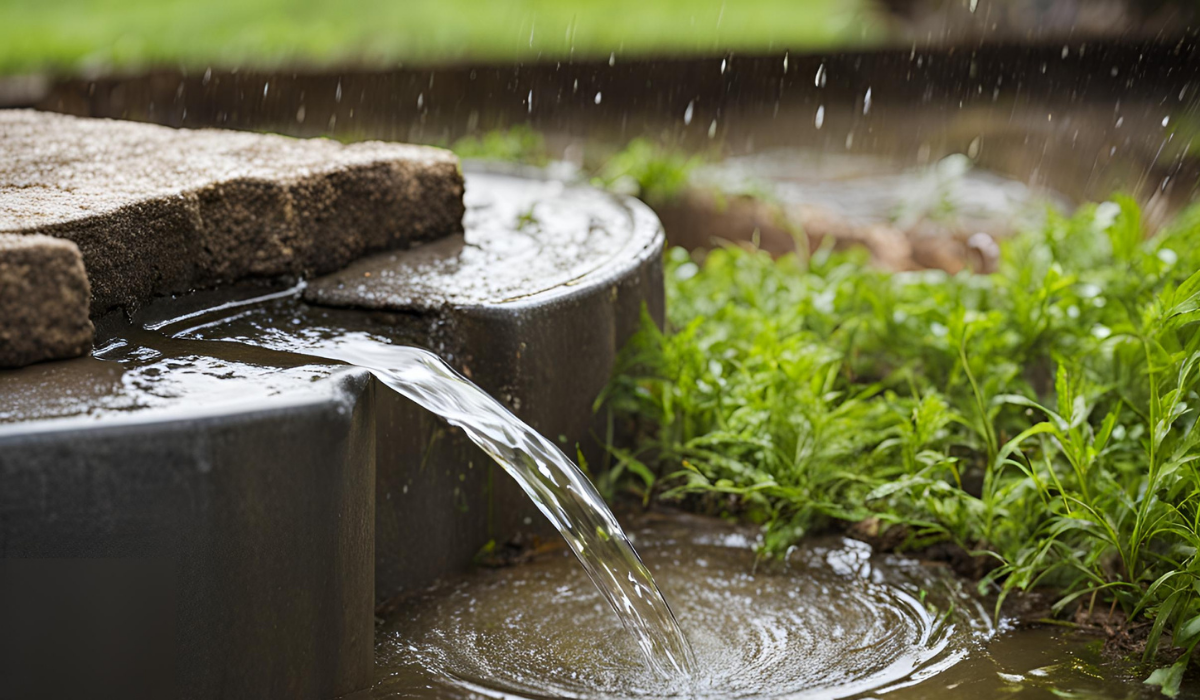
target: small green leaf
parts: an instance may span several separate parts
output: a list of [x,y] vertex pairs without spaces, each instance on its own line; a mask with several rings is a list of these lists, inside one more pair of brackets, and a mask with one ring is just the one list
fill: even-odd
[[1160,687],[1162,694],[1173,698],[1178,695],[1187,663],[1186,657],[1170,666],[1157,669],[1143,682],[1147,685]]

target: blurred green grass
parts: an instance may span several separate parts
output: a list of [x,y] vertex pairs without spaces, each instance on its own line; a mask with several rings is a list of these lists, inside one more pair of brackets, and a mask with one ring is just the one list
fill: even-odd
[[0,74],[126,69],[160,65],[198,67],[257,67],[345,65],[388,66],[407,61],[518,60],[647,55],[665,55],[757,50],[808,50],[873,42],[883,34],[883,25],[870,0],[410,0],[207,0],[0,0]]

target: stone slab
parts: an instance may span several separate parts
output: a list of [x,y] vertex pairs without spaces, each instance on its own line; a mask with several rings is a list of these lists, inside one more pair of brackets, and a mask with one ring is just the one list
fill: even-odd
[[20,236],[0,234],[0,367],[18,367],[41,361],[80,356],[91,348],[93,328],[89,316],[89,284],[79,249],[73,243],[41,235]]
[[364,254],[424,242],[462,231],[462,181],[456,158],[446,150],[375,142],[346,145],[323,139],[300,140],[269,135],[212,130],[181,130],[123,121],[77,118],[27,110],[8,110],[0,112],[0,233],[41,233],[75,242],[81,250],[91,285],[93,316],[118,307],[135,308],[156,295],[182,292],[246,278],[330,273]]

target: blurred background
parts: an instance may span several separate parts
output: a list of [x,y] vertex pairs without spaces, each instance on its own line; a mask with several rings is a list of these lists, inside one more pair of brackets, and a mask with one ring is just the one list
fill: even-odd
[[216,127],[353,141],[403,141],[449,147],[465,158],[557,167],[556,177],[585,179],[641,198],[655,207],[673,243],[698,248],[719,240],[753,240],[772,253],[793,250],[798,229],[808,232],[811,246],[829,238],[869,248],[876,263],[894,269],[937,267],[956,272],[980,256],[969,241],[978,232],[1001,240],[1040,215],[1048,201],[1062,210],[1124,192],[1138,201],[1152,230],[1195,199],[1200,178],[1200,0],[207,0],[0,0],[0,107],[31,107],[81,116],[118,118],[191,128]]
[[619,56],[693,55],[720,52],[818,51],[834,49],[1113,38],[1152,39],[1185,34],[1200,8],[1195,0],[385,0],[59,0],[1,0],[0,5],[0,73],[11,75],[38,73],[97,73],[165,66],[236,68],[357,66],[379,68],[414,62],[549,60]]

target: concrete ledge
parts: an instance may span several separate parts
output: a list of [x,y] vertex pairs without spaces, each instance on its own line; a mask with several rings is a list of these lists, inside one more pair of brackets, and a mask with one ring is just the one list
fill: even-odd
[[41,235],[21,236],[0,234],[0,367],[17,367],[45,360],[77,357],[91,349],[93,328],[88,316],[89,286],[79,249],[73,243]]
[[[371,686],[373,674],[374,389],[365,371],[346,371],[311,386],[307,393],[251,397],[253,408],[232,405],[172,420],[47,421],[37,430],[0,429],[0,589],[36,569],[37,560],[57,560],[63,566],[41,574],[46,590],[68,590],[65,599],[20,598],[33,611],[7,617],[0,604],[0,697],[117,697],[334,699]],[[129,617],[101,615],[93,593],[112,576],[98,575],[94,563],[116,566],[142,562],[159,577],[149,580],[131,571],[131,585],[169,598],[165,601],[127,601]],[[106,663],[124,662],[99,680],[154,674],[155,689],[116,695],[111,684],[77,688],[66,684],[86,685],[90,648]],[[83,612],[62,626],[45,626],[64,609]],[[153,646],[159,665],[126,652]],[[155,625],[145,629],[134,624],[154,609]],[[53,364],[21,371],[53,371]]]
[[0,233],[45,234],[77,243],[91,283],[93,316],[117,307],[135,308],[156,295],[182,292],[248,277],[320,274],[335,271],[363,254],[424,242],[462,231],[462,180],[454,155],[438,149],[397,144],[365,143],[348,146],[322,139],[299,140],[276,136],[211,130],[179,130],[121,121],[82,119],[26,110],[0,111],[0,139],[7,155],[0,165]]

